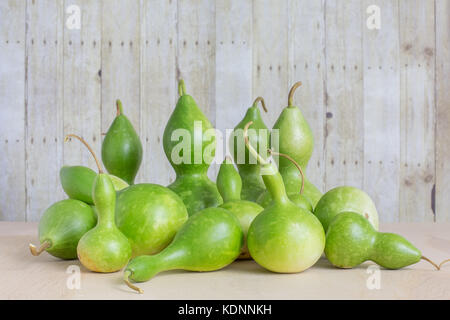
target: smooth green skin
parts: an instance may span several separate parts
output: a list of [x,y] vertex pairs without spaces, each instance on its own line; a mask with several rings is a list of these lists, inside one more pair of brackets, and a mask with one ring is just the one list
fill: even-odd
[[[93,204],[92,191],[93,186],[95,179],[97,175],[93,170],[87,167],[81,166],[63,166],[60,170],[60,179],[62,187],[65,192],[70,198],[82,201],[88,204]],[[127,182],[113,175],[109,175],[112,182],[116,191],[121,190],[129,186]]]
[[330,223],[334,217],[342,212],[349,211],[358,213],[367,219],[377,231],[379,226],[378,214],[375,205],[370,197],[363,191],[357,188],[348,186],[341,186],[330,190],[324,194],[314,209],[314,213],[321,222],[325,230],[327,230]]
[[208,207],[216,207],[224,202],[223,201],[218,191],[215,183],[210,180],[206,173],[204,174],[187,174],[182,176],[178,176],[177,178],[168,188],[175,192],[182,200],[185,205],[189,215],[190,216]]
[[190,217],[176,235],[173,241],[169,246],[159,253],[151,256],[147,255],[140,256],[131,260],[125,270],[131,273],[130,277],[133,281],[140,282],[147,281],[160,272],[170,270],[179,269],[191,271],[213,271],[221,269],[233,262],[239,256],[243,243],[243,234],[238,219],[232,214],[226,210],[221,208],[207,208]]
[[[311,157],[314,145],[314,138],[310,127],[299,108],[292,105],[285,107],[273,127],[273,130],[278,130],[279,140],[278,146],[273,146],[275,151],[286,154],[293,158],[300,166],[305,171]],[[301,187],[302,182],[302,178],[295,165],[289,160],[279,156],[279,171],[283,178],[286,190],[289,195],[298,193]],[[305,174],[305,181],[303,194],[308,198],[314,208],[322,195],[322,193],[309,181]]]
[[104,273],[117,271],[123,268],[128,262],[132,253],[131,245],[126,237],[117,227],[114,221],[116,198],[116,192],[110,178],[107,174],[101,173],[96,176],[93,188],[93,196],[94,202],[98,216],[98,221],[97,225],[83,236],[78,243],[77,252],[80,262],[87,268],[92,271]]
[[241,200],[242,181],[231,160],[225,159],[220,168],[217,178],[217,187],[224,201],[224,203],[219,207],[226,209],[235,215],[238,219],[244,233],[244,243],[239,259],[251,259],[250,255],[248,251],[246,240],[249,227],[254,219],[264,208],[253,202],[245,200]]
[[326,241],[325,254],[328,260],[335,266],[341,268],[352,268],[359,265],[364,262],[370,260],[387,269],[399,269],[416,263],[420,261],[422,256],[421,252],[403,237],[397,234],[377,232],[373,227],[369,221],[359,214],[354,212],[342,212],[333,219],[329,226],[326,236]]
[[101,152],[103,164],[109,173],[122,179],[129,184],[133,184],[141,163],[143,154],[141,141],[129,119],[123,114],[122,106],[119,101],[120,114],[114,120],[107,132],[103,142]]
[[[234,129],[229,141],[230,147],[233,153],[233,158],[238,167],[239,173],[242,179],[242,184],[241,199],[255,202],[261,193],[265,191],[265,186],[260,173],[260,166],[256,161],[256,160],[248,151],[244,144],[243,129],[248,122],[253,121],[253,124],[248,128],[256,131],[254,135],[249,134],[249,139],[251,143],[260,153],[264,154],[267,148],[270,148],[270,132],[263,121],[256,101],[253,106],[248,109],[243,119]],[[266,141],[266,143],[263,150],[259,150],[262,141]],[[259,131],[261,129],[266,130],[265,134]]]
[[257,216],[251,224],[248,232],[247,241],[248,248],[252,257],[258,264],[271,271],[281,273],[291,273],[302,272],[315,264],[322,254],[325,244],[325,233],[319,220],[310,212],[301,208],[288,199],[282,178],[275,165],[271,163],[266,166],[271,166],[270,170],[272,174],[263,175],[264,182],[274,201]]
[[[167,186],[181,197],[187,209],[190,216],[203,209],[209,207],[215,207],[219,205],[223,202],[215,184],[208,178],[207,173],[210,163],[206,162],[203,156],[205,152],[214,156],[215,152],[216,142],[215,136],[208,137],[204,134],[206,130],[213,128],[211,123],[198,107],[194,99],[189,95],[185,94],[184,89],[184,82],[180,81],[181,95],[174,110],[171,115],[165,128],[163,138],[163,146],[165,154],[176,173],[176,180],[171,184]],[[172,159],[172,151],[181,141],[180,140],[172,141],[172,133],[180,129],[184,129],[191,133],[191,148],[190,163],[175,163]],[[202,135],[194,134],[194,122],[199,120],[202,124]],[[195,150],[200,149],[201,145],[201,163],[194,163]]]
[[154,184],[135,184],[123,190],[118,194],[115,215],[115,221],[117,226],[120,230],[128,239],[131,245],[134,256],[146,254],[154,254],[159,252],[167,246],[173,239],[177,232],[188,219],[188,214],[185,206],[179,196],[168,188]]
[[95,227],[97,219],[91,207],[83,202],[78,200],[71,199],[67,199],[55,203],[45,211],[39,223],[39,239],[41,244],[46,241],[50,241],[51,245],[46,251],[50,254],[58,258],[65,259],[77,259],[77,246],[80,239],[86,232]]

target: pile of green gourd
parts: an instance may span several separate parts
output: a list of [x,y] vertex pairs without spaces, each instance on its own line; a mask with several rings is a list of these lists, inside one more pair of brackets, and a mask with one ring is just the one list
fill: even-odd
[[[302,169],[307,167],[314,145],[312,132],[300,109],[293,104],[293,94],[302,83],[296,82],[288,94],[288,106],[283,109],[273,128],[278,134],[278,142],[271,144],[271,134],[262,120],[258,103],[267,111],[263,98],[258,97],[234,130],[229,142],[237,171],[231,157],[226,157],[221,166],[215,184],[206,175],[211,162],[202,157],[206,150],[214,156],[216,143],[215,136],[206,134],[213,126],[190,95],[186,94],[185,83],[180,79],[178,102],[167,123],[163,137],[164,151],[176,174],[176,180],[167,187],[149,183],[133,184],[142,160],[142,144],[129,119],[125,116],[121,102],[117,100],[117,114],[102,143],[101,160],[108,173],[103,172],[101,163],[89,145],[80,137],[70,134],[65,139],[76,138],[86,146],[96,161],[98,173],[84,166],[63,166],[60,171],[61,186],[69,198],[55,203],[44,212],[39,225],[39,249],[30,243],[30,252],[35,256],[45,251],[61,259],[79,259],[83,266],[94,272],[115,272],[124,268],[124,280],[128,286],[142,293],[130,280],[137,282],[147,281],[160,272],[175,269],[195,271],[211,271],[223,268],[237,259],[253,259],[264,268],[277,273],[297,273],[312,267],[323,254],[335,267],[352,268],[369,259],[388,269],[398,269],[425,259],[439,269],[447,260],[438,265],[423,256],[420,251],[404,238],[395,234],[378,232],[378,215],[374,203],[365,192],[357,188],[345,186],[334,188],[323,195],[305,176]],[[191,154],[181,154],[175,133],[179,128],[191,133]],[[173,162],[173,155],[178,152],[187,161]],[[201,124],[201,132],[195,132],[195,121]]]

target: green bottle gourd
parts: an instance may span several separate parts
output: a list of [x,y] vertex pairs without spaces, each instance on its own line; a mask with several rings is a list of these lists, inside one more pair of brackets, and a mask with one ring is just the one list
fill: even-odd
[[230,143],[230,148],[233,153],[233,159],[236,164],[242,179],[242,184],[241,199],[255,202],[257,200],[261,193],[265,191],[265,186],[260,173],[260,166],[248,151],[243,142],[243,128],[248,122],[252,121],[253,123],[249,129],[255,130],[253,135],[250,135],[251,144],[255,147],[258,152],[265,152],[270,146],[270,132],[262,120],[260,111],[258,107],[258,102],[260,102],[264,111],[267,112],[267,110],[263,97],[257,97],[253,103],[252,107],[248,108],[247,112],[242,120],[234,129],[229,141]]
[[[222,198],[218,192],[216,184],[208,178],[207,173],[210,164],[214,157],[216,144],[215,135],[213,128],[210,122],[198,107],[196,103],[192,97],[186,93],[184,81],[180,79],[179,84],[179,91],[180,97],[175,108],[170,117],[164,131],[163,140],[163,145],[165,153],[176,174],[176,180],[171,184],[167,186],[181,197],[187,209],[190,216],[203,209],[209,207],[216,207],[222,203]],[[179,141],[180,135],[183,140]],[[184,141],[184,139],[189,139],[189,141]],[[209,153],[205,159],[206,153]]]
[[94,182],[92,193],[94,203],[98,216],[98,221],[95,227],[82,236],[77,247],[77,254],[79,259],[83,266],[92,271],[106,273],[115,272],[123,268],[128,262],[131,257],[132,251],[131,245],[126,237],[117,227],[114,220],[116,200],[116,192],[109,176],[104,173],[98,160],[95,154],[91,148],[82,138],[71,134],[65,138],[72,137],[79,139],[90,151],[96,162],[99,172]]
[[245,142],[249,150],[257,159],[261,166],[261,173],[267,189],[271,194],[274,201],[256,217],[251,224],[248,232],[247,243],[251,257],[263,267],[271,271],[281,273],[295,273],[304,271],[316,263],[321,256],[325,245],[325,233],[319,220],[310,212],[296,205],[288,198],[282,178],[275,164],[262,158],[250,145],[247,134],[248,123],[244,129]]
[[146,183],[144,184],[135,184],[119,192],[117,196],[117,201],[115,215],[116,225],[120,230],[128,239],[132,247],[133,257],[145,254],[154,254],[159,252],[167,246],[172,240],[177,232],[188,219],[188,214],[185,205],[179,196],[171,190],[165,187],[155,184]]
[[431,263],[439,270],[440,267],[430,260],[422,255],[420,251],[407,240],[403,237],[397,234],[389,233],[384,233],[376,231],[368,220],[359,214],[354,212],[342,212],[333,219],[328,228],[326,235],[326,239],[325,254],[328,260],[335,266],[339,268],[352,268],[359,265],[364,262],[370,260],[383,267],[389,269],[399,269],[416,263],[423,259]]
[[51,255],[61,259],[77,259],[77,245],[82,236],[96,225],[97,219],[91,207],[82,201],[71,199],[66,199],[55,203],[48,208],[44,213],[39,223],[39,240],[41,245],[38,249],[32,244],[29,245],[30,251],[32,255],[36,256],[40,255],[43,251],[47,251]]
[[330,223],[337,214],[348,211],[355,212],[361,215],[371,223],[375,230],[378,230],[379,226],[379,220],[377,210],[374,203],[367,193],[357,188],[348,186],[341,186],[332,189],[326,192],[319,201],[314,209],[314,213],[321,222],[325,230],[327,230]]
[[147,281],[162,271],[173,270],[178,269],[192,271],[213,271],[221,269],[233,262],[239,256],[243,243],[243,233],[239,222],[237,218],[227,210],[220,208],[207,208],[190,217],[176,235],[171,244],[161,252],[155,255],[145,255],[137,257],[131,260],[124,272],[124,279],[127,285],[143,294],[142,289],[138,288],[129,281],[130,279],[136,282],[142,282]]
[[[92,188],[97,174],[90,168],[83,166],[63,166],[60,170],[60,181],[63,189],[69,198],[79,200],[91,205],[93,204],[92,193]],[[109,176],[113,184],[116,191],[119,191],[129,186],[127,182],[113,175],[109,174]]]
[[231,158],[226,157],[220,167],[216,183],[224,202],[220,207],[229,211],[237,217],[244,233],[244,244],[238,259],[249,259],[251,258],[247,248],[246,239],[249,226],[254,219],[264,208],[253,202],[245,200],[241,200],[241,195],[242,181],[240,176],[234,166]]
[[142,145],[138,135],[130,121],[123,113],[123,107],[121,101],[117,99],[116,103],[117,109],[117,115],[106,134],[103,142],[101,152],[103,164],[108,172],[109,173],[122,179],[129,184],[133,184],[142,160]]
[[[272,136],[277,129],[279,141],[272,146],[274,150],[280,153],[288,155],[294,159],[302,169],[306,169],[314,147],[314,138],[310,127],[299,108],[293,105],[293,97],[295,90],[301,85],[301,81],[294,84],[289,93],[288,100],[288,106],[284,108],[273,127]],[[301,184],[304,183],[304,196],[308,198],[314,209],[322,194],[305,176],[304,180],[301,178],[297,169],[293,163],[287,159],[279,159],[279,170],[282,177],[289,197],[296,197]],[[257,203],[264,204],[269,202],[265,198],[270,197],[269,193],[265,191],[258,199]]]

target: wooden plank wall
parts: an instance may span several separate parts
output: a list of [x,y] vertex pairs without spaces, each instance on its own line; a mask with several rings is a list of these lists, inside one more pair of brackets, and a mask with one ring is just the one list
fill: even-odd
[[[188,92],[195,97],[200,107],[222,133],[234,127],[257,96],[264,96],[269,112],[262,116],[270,128],[286,104],[289,87],[299,79],[303,82],[294,99],[311,125],[315,139],[315,149],[307,170],[308,177],[322,190],[345,184],[363,188],[375,200],[382,221],[449,221],[450,151],[448,140],[450,133],[450,0],[263,0],[259,1],[155,0],[58,0],[7,0],[0,4],[0,167],[0,220],[37,221],[47,207],[65,196],[59,184],[59,168],[64,164],[94,166],[91,157],[78,142],[64,143],[64,134],[79,133],[100,152],[101,140],[115,115],[115,99],[120,98],[143,143],[144,159],[137,181],[167,184],[174,180],[174,174],[165,157],[162,147],[162,132],[177,99],[177,79],[185,79]],[[81,26],[79,30],[66,28],[66,20],[74,13],[67,9],[75,4],[81,9]],[[380,9],[380,29],[369,29],[365,23],[374,13],[373,5]],[[226,150],[224,144],[219,143],[218,162]],[[214,179],[218,166],[213,165],[208,175]]]

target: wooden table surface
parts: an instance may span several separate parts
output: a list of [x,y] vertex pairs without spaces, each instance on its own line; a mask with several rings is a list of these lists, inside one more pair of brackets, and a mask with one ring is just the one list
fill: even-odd
[[[219,271],[202,273],[179,271],[172,271],[161,273],[148,282],[139,284],[146,291],[142,295],[134,292],[122,282],[122,273],[103,274],[93,273],[82,267],[77,260],[67,261],[59,260],[46,253],[34,258],[30,253],[28,247],[29,242],[37,243],[37,223],[7,222],[0,222],[0,299],[450,299],[450,263],[438,271],[426,262],[422,261],[415,265],[400,270],[368,269],[373,263],[367,262],[357,268],[345,270],[335,268],[323,257],[316,265],[300,274],[279,274],[268,272],[253,261],[238,261]],[[450,224],[415,223],[387,224],[381,226],[381,231],[401,233],[421,250],[424,255],[437,262],[450,258]],[[67,273],[78,268],[81,272],[79,289],[73,287],[74,273]],[[379,289],[375,287],[379,278]]]

